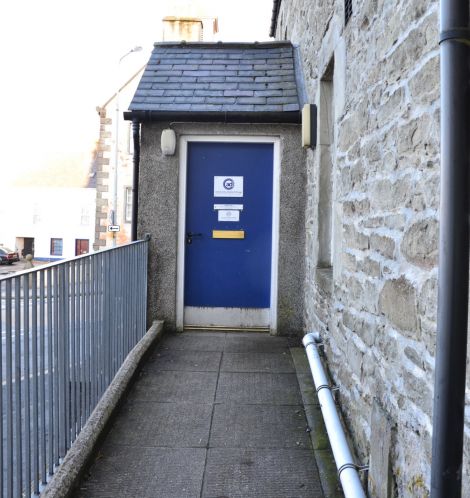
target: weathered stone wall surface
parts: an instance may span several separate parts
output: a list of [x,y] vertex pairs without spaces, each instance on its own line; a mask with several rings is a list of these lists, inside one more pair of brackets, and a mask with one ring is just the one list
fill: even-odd
[[[307,154],[306,273],[305,294],[306,330],[318,329],[326,340],[326,352],[333,380],[341,386],[340,402],[361,462],[376,458],[379,453],[373,444],[381,444],[390,449],[389,455],[382,455],[382,462],[372,461],[369,488],[372,496],[425,497],[429,495],[430,477],[433,376],[436,321],[439,182],[439,83],[438,2],[431,0],[358,0],[353,2],[353,15],[345,27],[343,0],[316,2],[308,0],[285,0],[281,4],[277,27],[277,39],[286,38],[299,45],[309,102],[319,105],[319,146]],[[319,182],[325,149],[322,139],[323,128],[329,125],[321,118],[324,107],[321,78],[332,81],[333,94],[331,161],[333,243],[331,268],[319,268]],[[464,496],[470,493],[468,481],[470,442],[465,438]],[[389,457],[393,492],[379,482],[388,468]],[[381,432],[392,440],[379,442],[375,427],[391,427]],[[387,423],[376,422],[380,415],[387,419]]]

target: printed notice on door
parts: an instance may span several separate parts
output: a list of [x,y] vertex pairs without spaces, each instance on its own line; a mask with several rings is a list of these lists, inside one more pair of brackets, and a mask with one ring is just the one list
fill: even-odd
[[232,222],[238,222],[240,218],[240,212],[237,210],[219,210],[218,213],[218,221]]
[[214,197],[243,197],[243,176],[214,176]]

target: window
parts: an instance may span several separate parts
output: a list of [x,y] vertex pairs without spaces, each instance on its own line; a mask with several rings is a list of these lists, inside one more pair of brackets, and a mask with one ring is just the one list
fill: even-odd
[[129,122],[127,127],[126,138],[126,150],[127,154],[132,156],[134,151],[133,148],[133,135],[132,124],[133,123]]
[[125,190],[125,206],[124,219],[126,223],[130,223],[132,220],[132,188],[130,187],[126,187]]
[[90,223],[90,213],[88,207],[82,207],[81,212],[81,219],[80,221],[81,225],[88,226]]
[[33,224],[37,224],[41,222],[41,218],[39,205],[38,204],[34,204],[33,209]]
[[54,256],[62,256],[63,252],[63,239],[61,238],[51,238],[51,247],[50,254]]
[[349,20],[352,15],[352,0],[346,0],[344,1],[345,17],[345,25],[347,24]]
[[333,165],[334,143],[334,114],[333,97],[334,93],[333,84],[333,80],[334,60],[332,58],[320,82],[319,130],[319,148],[320,152],[319,181],[320,188],[319,193],[318,216],[319,243],[318,266],[325,268],[331,268],[333,260],[332,254],[333,222]]

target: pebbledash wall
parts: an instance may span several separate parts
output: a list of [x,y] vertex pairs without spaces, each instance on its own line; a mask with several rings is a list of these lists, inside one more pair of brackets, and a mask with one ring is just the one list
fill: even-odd
[[[300,146],[300,126],[293,124],[262,124],[194,123],[172,123],[171,127],[176,132],[178,145],[182,136],[267,136],[277,138],[280,142],[280,177],[279,248],[277,330],[285,334],[295,334],[302,328],[303,314],[303,291],[304,271],[303,256],[305,249],[304,217],[305,207],[305,171],[302,166],[305,162],[305,153]],[[151,234],[149,266],[148,320],[163,319],[167,328],[172,331],[176,326],[177,239],[178,227],[179,164],[180,158],[179,144],[175,156],[166,156],[162,154],[160,140],[162,131],[170,126],[168,122],[142,123],[141,132],[141,154],[139,184],[138,238],[142,238],[147,233]]]
[[[301,59],[309,102],[318,105],[319,145],[307,153],[307,178],[305,316],[307,330],[319,330],[326,342],[326,354],[332,377],[340,387],[340,403],[361,463],[370,462],[369,491],[372,496],[424,497],[429,496],[434,362],[436,324],[439,185],[439,79],[438,2],[425,0],[356,0],[352,2],[352,15],[345,25],[344,0],[313,2],[309,0],[284,0],[280,4],[275,29],[276,39],[289,39],[300,46]],[[466,416],[463,496],[470,496],[470,421]]]

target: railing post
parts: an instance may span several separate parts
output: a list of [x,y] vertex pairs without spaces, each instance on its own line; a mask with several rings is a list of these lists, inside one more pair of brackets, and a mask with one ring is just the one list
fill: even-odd
[[23,485],[22,472],[23,453],[22,450],[22,426],[21,415],[22,411],[21,392],[21,304],[21,282],[19,278],[15,278],[15,332],[14,336],[15,364],[15,428],[15,455],[17,463],[15,478],[15,492],[16,496],[22,496],[22,483]]

